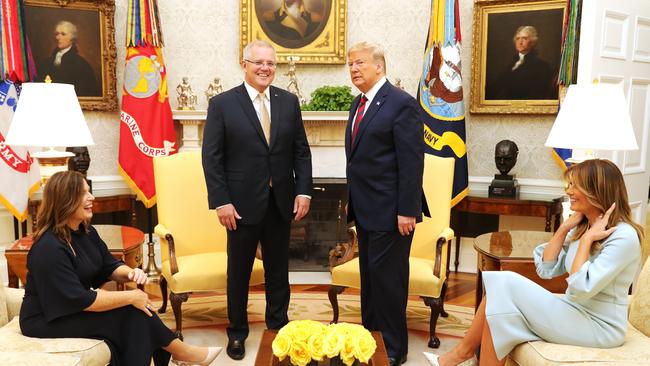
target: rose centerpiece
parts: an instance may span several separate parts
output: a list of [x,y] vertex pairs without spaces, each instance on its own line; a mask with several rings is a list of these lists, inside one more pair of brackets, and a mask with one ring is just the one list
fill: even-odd
[[328,326],[312,320],[296,320],[290,322],[279,330],[272,344],[273,354],[282,362],[288,355],[291,365],[302,366],[308,365],[313,361],[321,361],[326,357],[330,359],[338,358],[347,366],[351,366],[357,361],[367,364],[376,350],[376,343],[370,332],[361,325],[346,323],[332,324]]

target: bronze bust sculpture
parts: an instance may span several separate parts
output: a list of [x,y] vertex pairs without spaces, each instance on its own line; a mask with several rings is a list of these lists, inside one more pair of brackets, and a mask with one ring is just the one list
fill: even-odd
[[508,175],[508,172],[513,168],[516,163],[518,154],[518,148],[515,142],[508,140],[503,140],[498,142],[495,148],[495,160],[496,166],[500,173],[504,176]]
[[82,174],[86,177],[87,182],[89,185],[92,192],[92,181],[87,178],[87,173],[91,159],[89,153],[88,148],[84,146],[80,146],[78,147],[67,147],[66,151],[74,154],[75,155],[68,160],[68,170],[80,172]]
[[495,164],[500,173],[495,175],[493,180],[489,187],[489,196],[493,196],[514,197],[518,195],[519,191],[519,185],[514,175],[510,175],[508,174],[516,163],[518,154],[518,148],[515,142],[508,140],[502,140],[495,145]]

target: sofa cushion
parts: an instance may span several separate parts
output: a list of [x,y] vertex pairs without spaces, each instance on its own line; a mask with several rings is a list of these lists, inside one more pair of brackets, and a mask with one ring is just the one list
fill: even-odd
[[[81,365],[107,365],[110,361],[111,355],[108,347],[102,340],[75,338],[35,338],[27,337],[21,334],[18,316],[0,329],[0,354],[7,352],[34,352],[41,353],[62,354],[75,357],[79,359]],[[12,363],[0,363],[3,365]]]
[[[634,285],[635,291],[629,307],[629,314],[628,319],[631,324],[644,334],[650,337],[650,311],[647,310],[650,309],[650,259],[647,260]],[[645,289],[641,291],[638,289]]]
[[607,366],[612,365],[650,365],[650,347],[648,347],[648,338],[642,333],[633,327],[629,325],[624,344],[619,347],[607,349],[583,347],[555,344],[539,341],[524,343],[516,347],[509,355],[509,361],[514,361],[516,365],[525,366],[546,366],[578,363],[582,366],[589,365]]
[[5,325],[8,321],[8,316],[7,305],[6,296],[4,288],[4,284],[0,280],[0,327]]
[[68,366],[78,366],[82,365],[79,358],[73,356],[58,354],[53,354],[34,352],[22,352],[4,351],[0,353],[0,364],[3,365],[22,366],[45,365]]

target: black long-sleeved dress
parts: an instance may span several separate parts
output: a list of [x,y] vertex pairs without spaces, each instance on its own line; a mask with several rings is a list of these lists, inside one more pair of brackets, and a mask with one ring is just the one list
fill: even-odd
[[72,248],[57,238],[51,231],[47,231],[38,242],[34,243],[27,257],[27,267],[28,271],[24,298],[20,313],[20,324],[23,334],[30,337],[51,338],[90,338],[103,340],[108,344],[112,354],[111,365],[120,366],[129,365],[140,366],[149,365],[153,355],[155,365],[168,365],[170,354],[161,348],[170,344],[176,336],[155,314],[151,317],[133,306],[127,306],[104,312],[83,311],[95,301],[97,293],[90,288],[98,288],[109,280],[109,276],[123,263],[113,258],[104,242],[100,238],[95,229],[91,226],[88,232],[81,230],[72,232]]

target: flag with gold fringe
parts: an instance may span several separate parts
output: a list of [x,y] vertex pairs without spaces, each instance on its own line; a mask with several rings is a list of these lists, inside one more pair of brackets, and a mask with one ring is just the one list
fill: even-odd
[[5,143],[5,137],[17,105],[19,85],[13,84],[32,80],[35,74],[35,68],[28,41],[24,31],[25,27],[24,18],[24,5],[22,0],[2,0],[2,5],[0,9],[0,74],[2,78],[0,86],[0,203],[20,221],[24,221],[28,215],[27,209],[29,197],[40,187],[40,171],[38,165],[30,156],[29,150],[25,147],[19,146],[10,146]]
[[468,180],[467,151],[466,147],[464,107],[461,70],[461,39],[458,0],[432,0],[430,21],[428,35],[424,55],[423,68],[419,83],[418,98],[420,105],[423,110],[424,138],[427,153],[442,157],[455,157],[455,165],[452,195],[452,206],[461,201],[469,193]]
[[129,0],[127,14],[126,51],[125,72],[120,120],[119,172],[148,209],[156,203],[156,195],[153,172],[153,156],[168,156],[176,152],[176,140],[171,109],[168,98],[167,74],[162,51],[163,43],[156,0]]
[[[561,89],[560,96],[560,109],[562,99],[568,86],[576,83],[577,79],[578,55],[579,47],[580,27],[582,0],[567,0],[567,6],[564,19],[564,24],[562,40],[561,62],[559,72],[558,82]],[[553,158],[564,171],[571,165],[566,160],[572,156],[572,150],[563,148],[552,148],[552,154]]]

